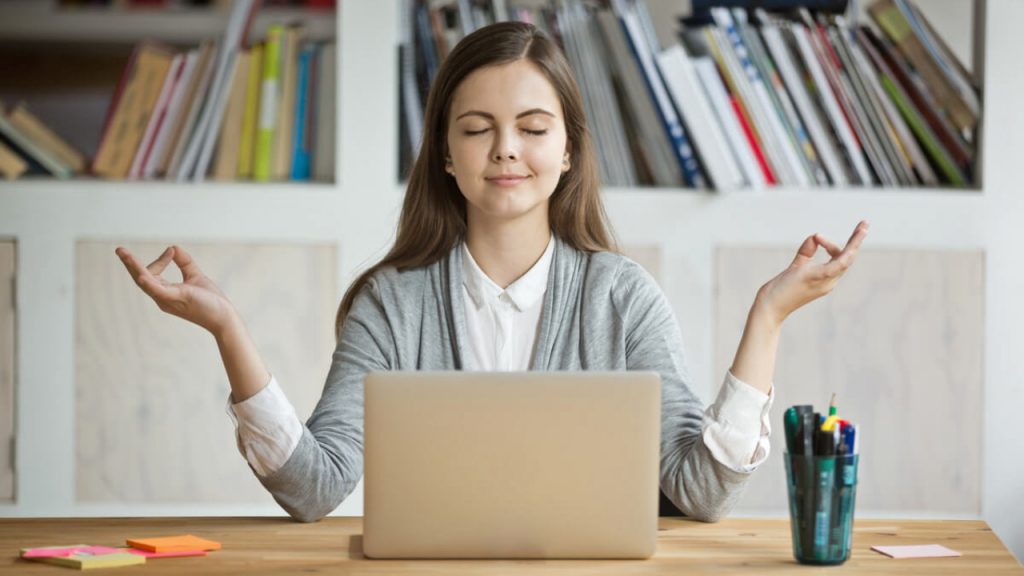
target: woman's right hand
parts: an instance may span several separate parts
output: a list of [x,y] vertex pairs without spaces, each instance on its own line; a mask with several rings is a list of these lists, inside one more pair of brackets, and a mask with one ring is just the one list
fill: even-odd
[[[126,248],[118,247],[115,252],[139,287],[154,300],[162,311],[177,316],[200,326],[217,336],[235,319],[234,307],[223,293],[209,278],[205,276],[187,252],[178,246],[169,246],[160,257],[147,266],[143,266]],[[183,278],[182,283],[172,283],[160,276],[172,260],[181,271]]]

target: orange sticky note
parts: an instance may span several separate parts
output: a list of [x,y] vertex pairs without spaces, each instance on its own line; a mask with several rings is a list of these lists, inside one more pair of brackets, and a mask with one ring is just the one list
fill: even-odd
[[122,548],[118,551],[139,555],[150,559],[173,558],[199,556],[207,556],[206,550],[178,550],[162,552],[154,552],[133,548]]
[[154,552],[193,551],[198,550],[202,550],[206,551],[217,550],[221,549],[221,543],[197,537],[193,535],[174,536],[140,539],[130,539],[125,542],[130,546],[142,550]]

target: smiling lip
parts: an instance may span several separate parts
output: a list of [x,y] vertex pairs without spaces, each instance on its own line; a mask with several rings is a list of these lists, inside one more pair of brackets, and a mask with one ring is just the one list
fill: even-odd
[[528,176],[514,175],[502,175],[496,177],[488,178],[486,179],[490,182],[500,186],[514,186],[526,180]]

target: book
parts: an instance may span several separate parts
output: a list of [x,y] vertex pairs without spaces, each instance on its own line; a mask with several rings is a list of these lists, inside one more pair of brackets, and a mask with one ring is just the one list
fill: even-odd
[[0,141],[0,174],[9,180],[13,180],[25,173],[28,169],[28,163],[18,154],[13,150]]
[[315,45],[308,43],[302,47],[299,55],[297,77],[297,88],[294,113],[295,117],[292,147],[292,165],[290,179],[294,181],[302,181],[309,180],[311,167],[311,142],[312,126],[310,121],[312,106],[310,100],[315,90]]
[[142,42],[136,46],[124,71],[108,110],[107,117],[98,149],[92,164],[92,171],[98,175],[110,178],[123,178],[127,176],[136,152],[142,138],[174,56],[173,51],[167,47],[151,42]]
[[72,174],[80,173],[84,171],[87,165],[85,157],[78,151],[31,113],[25,103],[19,103],[6,117],[14,128],[69,168]]
[[260,105],[253,156],[253,179],[257,181],[267,181],[271,179],[272,161],[275,145],[275,139],[279,137],[277,133],[277,118],[280,96],[280,48],[284,33],[284,26],[274,24],[267,29],[262,60],[262,84],[260,94]]
[[914,106],[960,169],[965,172],[969,169],[973,156],[973,151],[949,119],[939,111],[940,105],[910,68],[908,64],[891,44],[868,27],[862,27],[863,33],[875,48],[877,53],[885,62],[891,78],[898,82]]
[[185,61],[185,54],[179,53],[174,55],[169,69],[163,80],[161,88],[152,112],[149,117],[145,130],[137,148],[127,176],[130,179],[137,179],[143,176],[145,164],[152,153],[160,127],[165,120],[170,100],[176,84],[179,80]]
[[166,168],[172,140],[187,100],[187,93],[195,78],[197,64],[200,54],[198,49],[188,50],[185,55],[180,74],[173,87],[166,110],[165,115],[153,139],[152,149],[148,154],[143,165],[141,177],[145,179],[151,179],[157,176],[162,176]]
[[204,43],[200,51],[196,70],[188,88],[182,110],[174,127],[166,149],[164,157],[157,166],[157,172],[165,175],[167,179],[175,179],[189,142],[192,138],[200,112],[208,95],[209,87],[218,53],[221,48],[217,43]]
[[592,119],[590,126],[600,161],[599,168],[603,182],[611,186],[634,186],[637,182],[636,173],[620,108],[617,104],[611,77],[602,49],[600,33],[591,23],[590,17],[579,0],[571,0],[562,4],[556,15],[569,62],[574,69],[587,71],[580,78],[584,106],[587,116]]
[[212,172],[213,180],[230,181],[235,179],[238,168],[238,162],[241,146],[243,117],[245,112],[245,102],[248,85],[249,63],[250,54],[246,49],[236,54],[228,95],[224,119],[218,138],[216,148],[216,156]]
[[692,63],[682,46],[678,44],[667,49],[657,56],[657,63],[670,94],[693,139],[703,165],[714,186],[720,189],[733,189],[742,186],[745,181],[720,129],[715,123],[715,117],[701,87]]
[[949,149],[940,144],[940,139],[925,120],[920,109],[901,84],[894,80],[894,72],[889,63],[872,40],[871,30],[862,27],[860,30],[862,37],[870,40],[861,44],[878,71],[880,83],[896,107],[921,146],[945,181],[957,186],[965,186],[968,178],[956,162]]
[[707,184],[682,123],[672,104],[661,78],[656,68],[649,38],[645,35],[640,18],[636,10],[636,5],[625,0],[613,0],[613,6],[624,27],[630,47],[638,61],[646,84],[656,105],[664,130],[668,136],[687,185],[694,188],[707,188]]
[[72,174],[71,168],[65,164],[55,155],[47,151],[11,124],[6,115],[0,111],[0,142],[6,144],[8,148],[21,157],[28,167],[28,172],[32,174],[42,174],[47,173],[62,179],[70,178]]
[[609,8],[597,10],[596,18],[611,57],[609,66],[622,93],[620,99],[624,113],[633,119],[626,124],[635,126],[636,130],[632,139],[634,148],[649,171],[651,184],[665,187],[678,186],[684,181],[679,163],[672,152],[671,143],[663,129],[654,102],[647,89],[638,62],[628,47],[624,29],[619,20]]
[[808,175],[812,184],[827,185],[828,178],[820,162],[818,154],[798,113],[773,59],[770,55],[761,36],[749,21],[745,12],[737,10],[734,15],[742,36],[751,54],[751,60],[758,69],[765,84],[767,92],[788,138],[788,142],[796,151],[803,169]]
[[707,26],[709,43],[713,46],[712,51],[723,77],[727,79],[726,85],[749,138],[771,173],[770,181],[775,184],[793,184],[793,176],[788,173],[788,165],[774,137],[743,67],[732,48],[732,43],[725,31],[715,26]]
[[795,22],[791,27],[803,63],[813,80],[816,96],[826,113],[830,125],[837,135],[846,161],[850,167],[849,173],[855,177],[854,183],[869,185],[873,183],[873,177],[868,167],[859,144],[831,86],[821,63],[823,57],[819,56],[807,27]]
[[206,176],[217,138],[221,128],[228,96],[233,69],[239,51],[243,48],[257,4],[255,0],[235,0],[231,5],[231,11],[213,79],[210,96],[207,100],[196,131],[187,149],[177,176],[180,182],[190,177],[195,181],[202,181]]
[[760,101],[761,111],[767,121],[767,129],[772,133],[772,137],[782,152],[782,159],[785,163],[793,183],[800,187],[808,187],[814,180],[812,169],[800,147],[798,130],[785,115],[781,102],[769,78],[764,72],[773,69],[762,50],[758,50],[759,45],[749,41],[761,42],[756,35],[748,33],[750,28],[745,10],[736,9],[731,13],[727,9],[720,9],[727,18],[732,15],[726,31],[744,73],[750,80],[756,96]]
[[[835,17],[835,25],[830,32],[830,37],[856,92],[856,97],[862,105],[867,123],[873,132],[895,178],[897,185],[912,185],[916,182],[909,158],[903,151],[895,133],[873,91],[862,67],[855,57],[853,40],[849,34],[849,29],[843,17]],[[868,69],[866,74],[874,77],[875,71]]]
[[848,179],[830,130],[827,125],[827,120],[813,100],[804,80],[804,71],[797,65],[798,58],[793,54],[792,49],[784,34],[786,24],[781,24],[769,18],[763,10],[758,10],[757,15],[761,25],[761,33],[767,47],[771,53],[778,69],[805,126],[810,139],[826,173],[829,183],[840,186],[848,185]]
[[977,119],[963,99],[937,64],[904,14],[894,0],[877,0],[868,7],[868,12],[882,30],[914,68],[945,114],[968,140],[972,139]]
[[312,176],[316,181],[331,182],[335,181],[336,153],[336,134],[337,130],[336,99],[337,83],[336,64],[337,60],[336,56],[337,44],[332,41],[323,44],[320,49],[317,61],[318,68],[314,111],[315,139],[313,146],[313,161]]
[[764,173],[760,167],[748,140],[733,108],[732,103],[713,59],[709,56],[698,56],[693,59],[694,67],[706,95],[713,108],[714,113],[719,125],[723,130],[731,151],[737,160],[745,181],[754,190],[763,189],[767,183]]
[[287,180],[291,175],[293,136],[295,117],[294,113],[297,89],[298,60],[301,43],[305,32],[304,26],[300,23],[290,25],[285,28],[280,50],[280,59],[281,95],[276,115],[276,133],[271,168],[271,179],[279,181]]
[[747,143],[766,185],[774,185],[780,183],[774,170],[765,155],[762,141],[756,130],[752,126],[751,117],[745,105],[739,96],[737,81],[720,45],[721,42],[713,26],[703,26],[700,30],[700,34],[689,34],[690,42],[701,45],[701,51],[709,54],[713,59],[725,89],[728,100],[728,105],[740,128],[740,132]]
[[913,170],[919,182],[929,186],[938,185],[938,180],[908,125],[883,87],[879,78],[885,72],[872,66],[871,59],[867,55],[869,41],[860,29],[851,30],[856,36],[858,41],[851,44],[851,50],[854,56],[864,71],[863,75],[875,93],[875,98],[882,107],[889,122],[896,135],[900,148],[909,159]]
[[260,106],[260,96],[262,77],[264,43],[257,43],[249,49],[249,67],[245,97],[245,102],[238,154],[237,177],[241,179],[248,179],[252,177],[253,167],[253,159]]

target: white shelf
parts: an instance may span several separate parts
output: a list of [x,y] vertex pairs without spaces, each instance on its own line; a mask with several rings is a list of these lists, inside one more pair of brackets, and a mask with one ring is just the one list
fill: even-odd
[[[191,9],[176,11],[136,9],[132,10],[87,7],[62,9],[49,2],[19,0],[0,2],[0,37],[7,41],[55,42],[70,43],[134,43],[148,38],[175,44],[191,44],[220,37],[227,27],[228,11],[214,9]],[[258,41],[270,23],[304,22],[309,38],[319,40],[335,37],[336,19],[335,10],[321,10],[277,8],[259,10],[251,28],[254,38]]]

